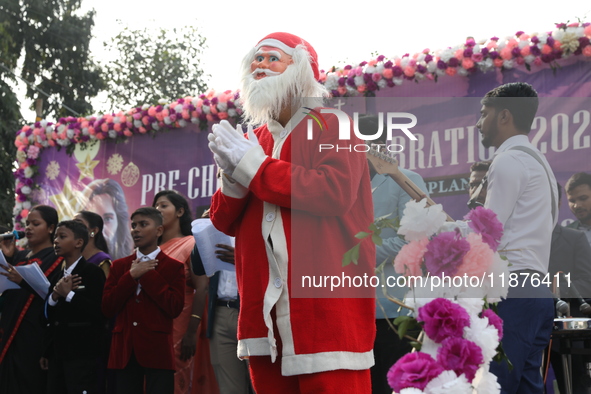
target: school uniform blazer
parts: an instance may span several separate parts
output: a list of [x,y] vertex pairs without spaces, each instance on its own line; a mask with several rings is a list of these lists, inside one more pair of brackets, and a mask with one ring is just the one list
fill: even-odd
[[[182,311],[184,303],[184,291],[185,283],[184,264],[160,252],[157,257],[158,263],[157,268],[146,273],[137,281],[131,277],[129,271],[136,254],[114,261],[103,292],[102,310],[107,318],[117,317],[112,334],[112,339],[108,367],[114,369],[123,369],[128,364],[132,351],[140,365],[147,368],[175,370],[172,333],[173,321]],[[138,283],[141,284],[141,291],[137,294]]]
[[[100,355],[102,335],[105,328],[105,319],[101,311],[101,303],[105,278],[104,272],[96,266],[81,258],[72,272],[72,275],[79,275],[82,282],[69,303],[61,297],[55,306],[46,305],[52,345],[49,349],[48,356],[68,360],[87,357],[95,357]],[[51,281],[51,290],[63,276],[63,271]],[[50,292],[48,297],[52,297]]]

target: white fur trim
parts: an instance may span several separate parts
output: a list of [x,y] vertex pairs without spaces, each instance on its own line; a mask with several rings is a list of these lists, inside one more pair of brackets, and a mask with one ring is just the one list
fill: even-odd
[[223,173],[222,177],[222,182],[221,189],[222,193],[227,196],[238,199],[244,198],[248,193],[248,189],[237,182],[229,176]]
[[248,188],[252,180],[262,164],[267,158],[261,146],[259,145],[248,150],[236,167],[232,176],[235,180],[245,187]]
[[243,339],[238,341],[237,352],[238,358],[242,359],[247,358],[251,356],[268,356],[271,354],[269,345],[268,338],[264,337],[262,338],[253,338]]
[[326,352],[310,354],[302,354],[290,356],[283,356],[281,361],[282,365],[282,376],[289,376],[329,371],[341,369],[352,370],[363,370],[368,369],[374,365],[374,359],[373,350],[364,353],[348,352],[344,351]]
[[287,54],[291,56],[293,53],[295,48],[292,48],[280,41],[275,39],[266,39],[257,44],[256,49],[257,50],[264,46],[271,47],[279,48]]

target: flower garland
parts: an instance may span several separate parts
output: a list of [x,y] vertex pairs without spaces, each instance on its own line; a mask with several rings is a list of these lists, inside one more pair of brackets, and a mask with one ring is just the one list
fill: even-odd
[[[404,80],[416,81],[435,80],[440,76],[466,76],[479,70],[485,72],[496,68],[509,69],[517,65],[554,65],[557,59],[575,55],[591,56],[591,23],[586,23],[556,24],[556,31],[539,34],[528,35],[520,31],[503,41],[496,37],[484,42],[468,39],[464,44],[433,52],[427,49],[419,53],[388,59],[382,55],[370,61],[364,61],[355,66],[334,67],[329,71],[322,71],[319,79],[332,93],[333,97],[362,95],[373,96],[377,90],[402,84]],[[19,166],[15,173],[16,204],[13,213],[15,220],[15,228],[22,229],[31,204],[30,197],[34,184],[32,180],[38,173],[37,159],[42,149],[50,147],[65,147],[71,153],[75,144],[108,139],[120,141],[138,134],[154,133],[197,124],[204,130],[212,123],[227,119],[234,122],[239,121],[242,111],[239,101],[239,92],[230,90],[219,93],[212,91],[195,98],[187,97],[168,103],[162,100],[156,105],[145,105],[116,113],[87,117],[71,117],[61,118],[55,123],[44,120],[25,126],[16,132],[17,160]]]
[[428,49],[413,55],[407,54],[389,59],[381,55],[369,61],[364,61],[356,65],[347,65],[343,67],[334,67],[327,71],[321,70],[320,79],[331,92],[334,97],[356,96],[360,94],[371,97],[380,89],[401,85],[405,80],[419,82],[426,79],[436,81],[441,76],[467,76],[478,71],[486,72],[495,69],[510,69],[522,64],[529,70],[532,65],[538,66],[549,63],[554,68],[557,59],[566,58],[572,55],[581,55],[591,58],[591,23],[556,24],[556,31],[529,35],[520,30],[513,36],[507,37],[504,41],[495,36],[488,40],[477,42],[472,38],[468,38],[465,43],[434,52]]
[[[459,223],[445,224],[446,216],[440,204],[427,207],[426,199],[419,202],[409,201],[400,222],[399,234],[404,235],[409,243],[402,247],[394,261],[396,273],[426,279],[407,293],[407,303],[415,312],[415,317],[400,316],[393,322],[399,326],[399,334],[403,336],[408,328],[418,326],[425,332],[419,351],[407,354],[397,361],[388,372],[387,379],[394,392],[402,394],[420,393],[437,394],[490,393],[501,392],[495,376],[489,370],[490,362],[500,357],[502,350],[499,345],[503,335],[502,320],[493,310],[494,304],[507,295],[508,288],[499,286],[493,288],[493,276],[509,274],[507,265],[496,252],[504,229],[492,211],[480,207],[467,214],[463,233],[458,227]],[[444,285],[443,276],[452,279],[448,285]],[[465,279],[456,284],[456,278]],[[478,283],[472,283],[474,278],[479,279]]]

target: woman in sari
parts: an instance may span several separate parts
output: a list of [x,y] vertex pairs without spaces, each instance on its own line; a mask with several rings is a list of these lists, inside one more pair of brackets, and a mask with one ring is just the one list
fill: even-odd
[[200,289],[205,293],[207,286],[207,277],[199,278],[191,272],[191,253],[195,244],[191,229],[192,220],[189,206],[185,198],[175,191],[171,190],[164,190],[155,195],[152,206],[156,208],[162,213],[164,232],[160,241],[160,247],[165,254],[184,263],[185,267],[186,286],[184,307],[181,315],[174,320],[173,329],[173,337],[176,360],[175,387],[175,394],[185,394],[190,393],[192,379],[191,374],[193,370],[193,357],[195,353],[197,341],[197,332],[201,319],[201,313],[204,309],[204,296],[200,297],[195,290]]
[[54,255],[53,240],[58,218],[57,210],[49,206],[39,205],[32,208],[27,216],[25,233],[29,249],[24,251],[17,251],[13,241],[2,241],[1,247],[8,264],[0,268],[0,273],[21,287],[20,288],[7,290],[2,294],[5,302],[0,321],[0,393],[21,394],[41,394],[46,392],[47,372],[41,369],[40,360],[43,355],[46,324],[43,311],[45,300],[25,281],[14,267],[37,263],[50,283],[60,274],[62,258]]

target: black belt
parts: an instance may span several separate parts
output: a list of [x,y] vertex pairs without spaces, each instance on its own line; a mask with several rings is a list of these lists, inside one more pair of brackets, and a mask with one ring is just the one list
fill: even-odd
[[239,309],[239,302],[236,300],[217,300],[216,302],[216,306],[220,306],[224,307],[231,308]]

